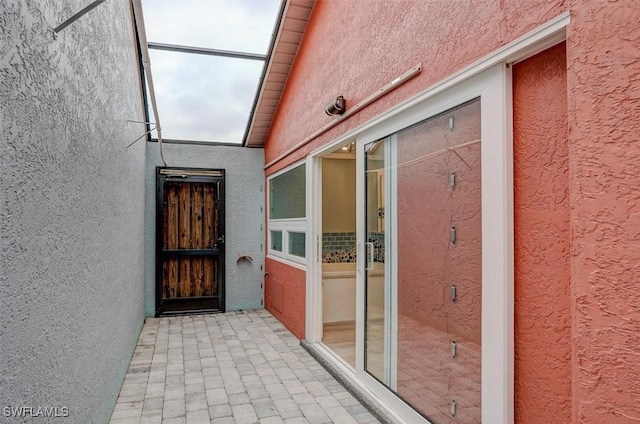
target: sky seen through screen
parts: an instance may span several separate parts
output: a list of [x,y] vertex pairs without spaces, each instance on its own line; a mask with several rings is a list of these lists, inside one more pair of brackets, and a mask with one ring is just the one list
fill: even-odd
[[[244,135],[264,64],[264,60],[254,60],[150,49],[151,68],[162,131],[163,139],[231,143],[240,144]],[[267,55],[280,5],[280,0],[142,0],[148,42]],[[155,130],[151,137],[157,138]]]

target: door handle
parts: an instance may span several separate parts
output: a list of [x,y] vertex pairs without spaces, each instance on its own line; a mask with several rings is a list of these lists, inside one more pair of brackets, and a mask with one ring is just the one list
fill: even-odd
[[224,244],[225,240],[225,236],[223,235],[221,235],[221,236],[217,238],[217,242],[221,244]]
[[365,243],[366,249],[366,266],[365,271],[369,271],[373,269],[374,247],[374,243],[372,242],[367,242]]

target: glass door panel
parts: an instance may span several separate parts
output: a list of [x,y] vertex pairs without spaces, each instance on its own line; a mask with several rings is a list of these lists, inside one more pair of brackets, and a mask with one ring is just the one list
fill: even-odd
[[397,334],[398,394],[434,422],[480,422],[481,253],[480,104],[478,99],[399,132],[397,136],[397,235],[398,263]]
[[356,237],[356,157],[353,144],[350,144],[339,148],[321,160],[322,204],[322,325],[322,343],[344,362],[355,369],[356,365],[356,317],[357,302]]
[[365,146],[366,269],[365,282],[365,370],[434,423],[480,423],[482,249],[481,224],[480,100],[476,99]]
[[386,385],[390,385],[390,336],[389,332],[390,316],[387,304],[390,300],[387,292],[389,284],[386,277],[385,266],[386,255],[385,244],[385,205],[386,176],[385,169],[388,161],[387,148],[388,138],[365,145],[365,156],[366,228],[365,258],[366,264],[365,293],[365,370]]

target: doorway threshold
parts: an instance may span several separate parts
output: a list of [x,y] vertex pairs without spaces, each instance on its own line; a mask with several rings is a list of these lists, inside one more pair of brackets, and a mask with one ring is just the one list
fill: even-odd
[[157,318],[176,316],[190,316],[194,315],[217,314],[225,313],[218,309],[198,309],[200,310],[195,310],[173,311],[165,311],[157,315]]
[[349,373],[346,368],[343,370],[327,357],[328,353],[324,352],[324,348],[318,344],[313,344],[303,339],[300,344],[310,355],[356,399],[377,419],[384,424],[406,424],[403,420],[393,417],[381,401],[371,393],[367,393],[354,379],[353,372]]

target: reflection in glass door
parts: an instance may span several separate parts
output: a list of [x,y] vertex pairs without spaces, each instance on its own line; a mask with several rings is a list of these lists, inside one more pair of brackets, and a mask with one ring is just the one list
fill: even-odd
[[365,146],[366,271],[365,276],[365,370],[433,423],[480,423],[482,250],[481,227],[480,99],[476,99]]
[[385,192],[387,175],[385,171],[388,160],[388,139],[383,139],[370,144],[365,147],[366,197],[366,233],[365,254],[366,268],[365,349],[365,369],[376,378],[387,385],[391,385],[390,348],[390,330],[391,318],[388,312],[390,308],[386,303],[391,300],[389,295],[390,283],[385,267],[388,262],[385,257],[386,234],[385,219],[386,200]]

